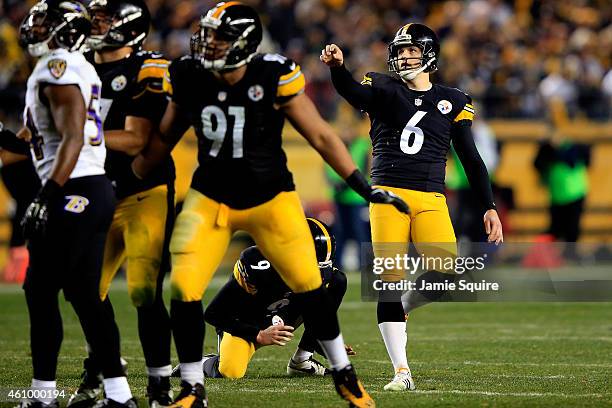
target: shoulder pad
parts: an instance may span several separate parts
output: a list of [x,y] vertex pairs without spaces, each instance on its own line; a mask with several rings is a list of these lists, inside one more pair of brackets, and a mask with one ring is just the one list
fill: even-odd
[[257,57],[263,61],[270,64],[278,64],[278,71],[279,75],[277,91],[277,97],[291,97],[299,94],[303,92],[305,87],[305,78],[299,65],[292,60],[279,54],[263,54]]
[[454,115],[453,122],[468,121],[465,123],[470,123],[474,120],[475,110],[471,98],[468,94],[457,88],[446,87],[446,90],[452,103],[454,107]]

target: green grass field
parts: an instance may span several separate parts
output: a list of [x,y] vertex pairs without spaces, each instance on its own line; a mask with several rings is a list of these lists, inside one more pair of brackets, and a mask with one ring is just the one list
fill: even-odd
[[[504,406],[521,407],[595,407],[612,406],[612,303],[546,303],[434,304],[415,311],[410,317],[408,327],[410,364],[417,386],[416,392],[388,393],[381,390],[393,373],[376,325],[375,304],[361,302],[357,274],[348,276],[351,283],[340,314],[345,341],[356,349],[357,355],[352,359],[362,380],[380,407],[500,407]],[[297,344],[295,340],[286,347],[267,347],[257,352],[244,380],[207,380],[211,407],[336,407],[345,405],[337,398],[330,378],[287,378],[285,374],[286,363]],[[26,306],[22,292],[18,286],[0,286],[0,386],[3,390],[29,386],[31,373],[28,332],[29,328]],[[129,363],[129,381],[142,406],[146,406],[144,363],[137,335],[135,316],[121,282],[116,282],[112,297],[122,336],[122,353]],[[63,311],[65,335],[58,370],[58,386],[73,391],[79,383],[84,342],[76,316],[64,302]],[[216,347],[213,330],[208,330],[204,352],[214,352]],[[208,296],[225,280],[216,278]],[[12,406],[4,401],[0,406]]]

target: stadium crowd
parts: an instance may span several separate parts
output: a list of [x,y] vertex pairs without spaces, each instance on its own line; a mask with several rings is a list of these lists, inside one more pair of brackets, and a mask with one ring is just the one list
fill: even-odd
[[[243,0],[261,11],[266,28],[263,50],[269,52],[281,52],[301,63],[308,79],[308,92],[326,117],[334,118],[339,99],[330,82],[328,71],[318,58],[322,46],[330,41],[340,44],[347,54],[347,63],[353,71],[360,74],[371,70],[386,71],[387,45],[399,25],[411,21],[423,21],[437,31],[443,42],[439,81],[466,90],[480,103],[484,118],[545,118],[553,102],[563,106],[563,115],[602,121],[612,118],[612,11],[607,0],[536,1],[532,0],[505,1],[501,0],[441,1],[421,2],[414,0]],[[17,120],[22,106],[26,80],[32,63],[18,45],[18,28],[32,1],[14,0],[0,0],[0,118]],[[214,4],[214,0],[147,0],[153,16],[153,31],[146,48],[163,50],[171,57],[176,57],[189,52],[189,40],[198,16]]]

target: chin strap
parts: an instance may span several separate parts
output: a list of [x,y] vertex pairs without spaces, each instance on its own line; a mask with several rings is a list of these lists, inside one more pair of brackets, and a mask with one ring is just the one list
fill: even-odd
[[413,80],[414,79],[421,73],[425,71],[435,60],[435,58],[431,58],[428,62],[419,68],[415,70],[405,70],[399,71],[399,74],[401,78],[404,82]]

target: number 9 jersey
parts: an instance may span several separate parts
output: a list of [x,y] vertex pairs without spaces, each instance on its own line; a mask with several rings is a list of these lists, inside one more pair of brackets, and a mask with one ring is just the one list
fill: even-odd
[[198,156],[199,166],[194,175],[191,187],[208,197],[236,209],[245,209],[264,203],[283,191],[295,190],[292,177],[286,165],[286,156],[282,148],[282,131],[284,123],[284,114],[277,106],[304,90],[305,80],[299,66],[281,55],[273,54],[259,54],[248,63],[244,77],[234,85],[228,85],[218,80],[211,71],[205,70],[200,62],[188,56],[173,61],[164,80],[164,90],[172,96],[172,100],[187,114],[198,136]]
[[400,79],[387,75],[370,72],[363,77],[362,85],[372,87],[373,97],[370,105],[365,108],[370,117],[371,123],[370,134],[373,146],[372,184],[420,191],[444,193],[444,186],[446,160],[451,141],[452,128],[456,126],[471,126],[474,115],[474,110],[469,96],[458,89],[435,84],[428,91],[418,91],[410,89]]
[[104,167],[106,153],[100,116],[100,103],[101,82],[93,66],[78,52],[70,52],[62,48],[58,48],[40,58],[27,82],[26,105],[24,113],[24,121],[31,133],[31,151],[35,167],[40,178],[43,183],[48,179],[62,138],[55,126],[53,118],[47,101],[42,100],[43,96],[42,87],[46,85],[75,85],[79,87],[87,111],[87,115],[83,131],[84,143],[77,162],[70,176],[71,179],[86,176],[105,174]]

